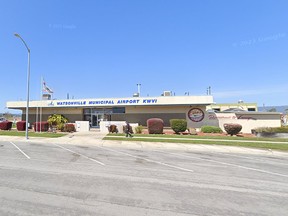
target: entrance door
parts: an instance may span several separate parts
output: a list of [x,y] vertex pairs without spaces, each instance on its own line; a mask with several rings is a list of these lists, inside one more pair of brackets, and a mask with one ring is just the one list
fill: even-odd
[[98,127],[99,126],[98,123],[98,115],[96,114],[97,115],[92,115],[92,119],[91,126],[94,127]]
[[100,125],[100,121],[103,120],[103,114],[92,114],[92,118],[91,127],[99,127]]

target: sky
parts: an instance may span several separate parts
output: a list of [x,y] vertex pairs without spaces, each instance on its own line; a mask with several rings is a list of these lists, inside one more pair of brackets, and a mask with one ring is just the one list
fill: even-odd
[[132,97],[137,91],[137,84],[141,84],[140,95],[154,97],[159,96],[165,91],[172,91],[173,95],[182,96],[186,94],[198,96],[207,94],[207,88],[211,86],[211,93],[216,103],[236,103],[240,100],[249,103],[256,103],[260,106],[271,106],[288,105],[287,97],[288,89],[288,0],[132,0],[12,0],[6,1],[0,0],[0,67],[1,75],[0,112],[15,112],[6,108],[6,101],[27,101],[27,78],[28,52],[21,40],[13,35],[18,32],[31,50],[30,63],[30,100],[40,100],[42,86],[41,77],[54,92],[53,99],[72,99]]

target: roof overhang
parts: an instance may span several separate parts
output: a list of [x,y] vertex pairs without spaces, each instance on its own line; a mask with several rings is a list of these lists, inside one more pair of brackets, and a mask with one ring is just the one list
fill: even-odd
[[[174,105],[209,105],[214,103],[212,96],[162,96],[160,97],[143,97],[121,98],[111,98],[89,99],[83,99],[61,100],[53,100],[29,101],[29,107],[89,107],[106,107],[129,106],[156,106],[167,105],[165,106]],[[12,101],[6,103],[6,107],[10,109],[26,109],[27,101]]]

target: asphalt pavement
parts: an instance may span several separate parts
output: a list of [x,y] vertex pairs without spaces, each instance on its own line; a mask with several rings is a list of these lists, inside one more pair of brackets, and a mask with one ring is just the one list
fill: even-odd
[[131,141],[108,141],[102,139],[105,135],[98,132],[88,132],[84,133],[75,133],[59,138],[31,138],[27,140],[23,137],[0,137],[0,215],[129,215],[134,216],[157,215],[227,215],[231,216],[254,215],[287,215],[288,209],[288,154],[283,152],[245,148],[213,145],[141,142]]

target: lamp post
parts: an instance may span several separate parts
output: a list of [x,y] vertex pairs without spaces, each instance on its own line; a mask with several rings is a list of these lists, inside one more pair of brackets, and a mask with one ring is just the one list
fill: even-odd
[[15,33],[14,35],[20,39],[23,43],[27,49],[28,53],[28,60],[27,77],[27,96],[26,113],[26,130],[25,135],[26,139],[30,139],[28,137],[28,126],[29,110],[29,91],[30,75],[30,50],[26,43],[23,39],[19,34]]

